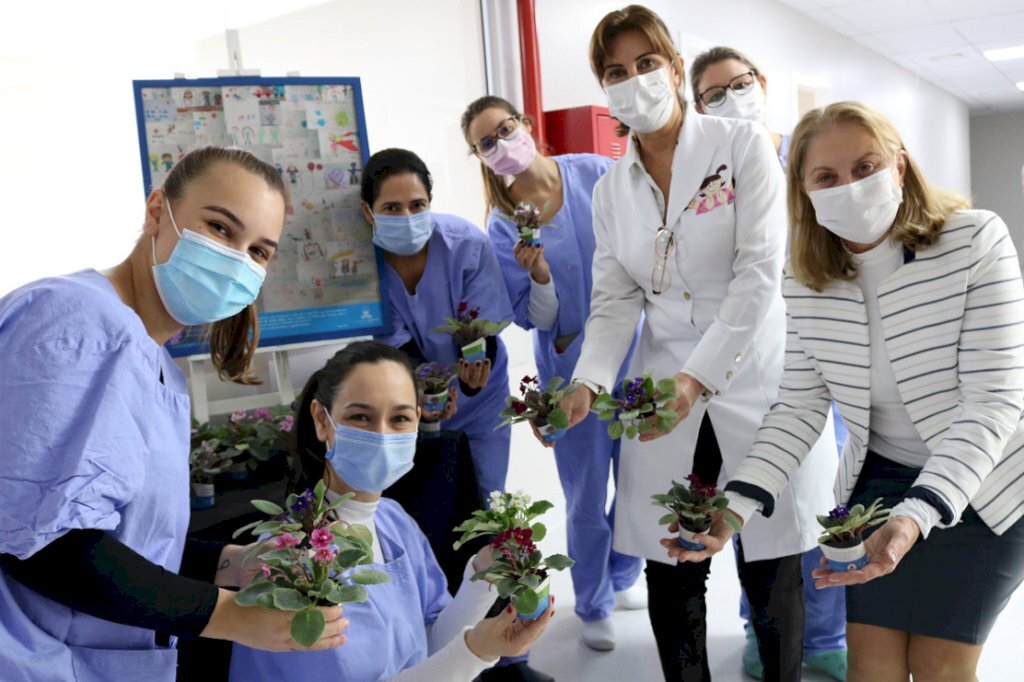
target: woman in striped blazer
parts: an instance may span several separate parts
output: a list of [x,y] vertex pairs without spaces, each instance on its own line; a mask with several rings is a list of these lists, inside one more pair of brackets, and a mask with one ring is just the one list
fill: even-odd
[[[865,543],[870,562],[864,569],[840,574],[819,568],[816,587],[847,586],[849,681],[973,680],[981,648],[997,616],[1024,577],[1024,329],[1024,291],[1017,255],[1003,220],[988,211],[968,210],[968,201],[928,186],[893,126],[878,112],[860,103],[842,102],[808,113],[794,131],[788,183],[792,255],[784,273],[783,290],[788,309],[786,361],[778,399],[764,419],[752,450],[726,488],[735,514],[747,520],[756,511],[770,517],[776,499],[824,427],[832,398],[850,430],[834,491],[840,504],[868,503],[881,496],[894,512]],[[708,540],[709,553],[718,551],[731,532],[719,521]],[[682,561],[700,558],[672,549]]]

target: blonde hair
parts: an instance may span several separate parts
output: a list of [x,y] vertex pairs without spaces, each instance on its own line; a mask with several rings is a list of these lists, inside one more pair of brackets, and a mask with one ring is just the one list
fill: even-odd
[[[515,204],[510,195],[505,180],[484,163],[482,159],[479,159],[481,171],[484,186],[486,210],[484,222],[485,226],[490,213],[493,209],[510,216],[515,212]],[[531,123],[530,119],[522,114],[508,101],[500,97],[487,95],[479,98],[468,105],[461,118],[461,127],[464,137],[471,148],[469,153],[473,153],[473,143],[469,137],[469,128],[473,120],[487,109],[496,108],[503,110],[520,121],[520,125]],[[519,134],[529,134],[525,129]]]
[[892,159],[902,150],[906,157],[902,203],[896,214],[890,238],[913,250],[935,244],[939,238],[941,230],[951,213],[971,207],[969,200],[957,194],[934,187],[927,182],[894,126],[877,110],[860,102],[844,101],[810,111],[801,120],[794,131],[790,145],[788,179],[788,202],[790,226],[790,261],[794,276],[803,285],[820,292],[834,280],[853,280],[856,276],[856,268],[851,254],[842,244],[840,239],[817,222],[813,206],[804,187],[804,165],[808,148],[817,135],[841,123],[854,123],[870,134]]
[[[672,40],[665,24],[658,15],[646,7],[639,5],[630,5],[622,9],[610,12],[602,19],[594,30],[590,43],[590,62],[592,70],[599,83],[603,85],[603,74],[605,63],[609,56],[611,45],[620,34],[631,32],[638,32],[648,40],[656,53],[665,58],[676,67],[685,86],[685,71],[682,58]],[[687,102],[681,93],[677,92],[677,97],[682,111],[685,116]],[[621,138],[629,133],[629,127],[620,122],[617,133]]]

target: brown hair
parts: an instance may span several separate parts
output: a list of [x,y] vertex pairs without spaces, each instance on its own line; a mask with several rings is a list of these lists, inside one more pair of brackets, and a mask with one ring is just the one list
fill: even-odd
[[[665,58],[678,69],[685,84],[685,71],[682,59],[670,36],[667,27],[658,15],[646,7],[639,5],[630,5],[622,9],[610,12],[599,22],[592,35],[590,43],[590,62],[592,70],[599,83],[603,85],[603,74],[605,62],[608,58],[611,45],[619,35],[633,31],[640,33],[650,42],[655,52]],[[620,122],[617,133],[621,138],[629,133],[629,127]],[[687,103],[681,94],[677,92],[677,97],[682,111],[685,116]]]
[[895,127],[880,112],[869,106],[855,101],[845,101],[809,111],[798,124],[791,138],[787,190],[790,225],[790,261],[796,280],[819,293],[834,280],[853,280],[857,275],[852,253],[843,247],[841,240],[817,222],[813,206],[804,187],[804,166],[807,150],[812,140],[820,133],[840,123],[851,123],[859,126],[871,135],[892,159],[901,151],[907,154],[902,201],[894,220],[891,238],[911,249],[933,245],[938,241],[943,226],[952,212],[970,208],[969,200],[959,195],[934,187],[927,182],[913,158],[906,152],[904,143]]
[[745,65],[752,71],[755,78],[761,77],[762,72],[747,56],[735,49],[724,46],[716,46],[702,53],[696,57],[691,65],[690,72],[691,87],[695,104],[701,105],[700,96],[698,85],[703,73],[712,65],[729,60],[735,60]]
[[[209,341],[212,361],[221,379],[241,384],[257,384],[262,382],[251,372],[251,364],[259,339],[258,315],[254,302],[232,317],[212,323],[209,328]],[[260,177],[288,203],[288,193],[280,174],[270,165],[244,149],[207,146],[190,152],[174,165],[163,184],[162,189],[169,200],[179,200],[187,190],[188,185],[202,177],[213,166],[219,163],[228,163],[236,165]]]
[[[515,210],[515,204],[510,195],[504,179],[493,171],[480,159],[480,164],[485,193],[486,212],[489,216],[491,210],[495,208],[507,215],[512,215]],[[522,114],[508,101],[500,97],[490,95],[479,98],[468,105],[461,118],[461,128],[467,143],[471,145],[470,154],[474,153],[472,147],[473,143],[469,138],[469,128],[473,120],[487,109],[495,108],[502,109],[510,115],[519,119],[521,123],[529,123],[530,119]],[[524,129],[523,134],[529,134]]]

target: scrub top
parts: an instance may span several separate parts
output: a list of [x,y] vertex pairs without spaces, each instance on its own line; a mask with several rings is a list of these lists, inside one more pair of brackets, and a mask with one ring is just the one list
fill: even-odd
[[[414,293],[409,293],[399,275],[388,265],[386,269],[394,329],[391,334],[374,337],[379,341],[398,348],[413,340],[427,360],[447,364],[455,364],[459,356],[458,345],[449,334],[428,331],[444,324],[444,316],[454,317],[461,301],[478,310],[480,318],[498,322],[513,319],[513,312],[493,249],[487,236],[473,224],[457,216],[433,213],[433,233],[428,243],[427,264]],[[503,490],[508,458],[509,427],[495,430],[502,420],[498,415],[505,406],[505,397],[509,394],[507,377],[508,355],[502,340],[497,338],[497,353],[492,365],[489,382],[474,396],[459,395],[457,414],[445,422],[446,429],[466,432],[470,440],[479,483],[485,491]]]
[[[72,529],[101,529],[156,564],[176,573],[180,565],[189,519],[188,495],[189,401],[184,377],[165,350],[151,339],[138,315],[124,304],[108,280],[93,270],[33,282],[0,298],[0,486],[0,551],[24,560]],[[0,571],[0,670],[5,681],[175,680],[176,650],[156,646],[154,631],[117,624],[80,613],[31,591]]]
[[345,645],[324,651],[266,652],[236,644],[233,648],[230,675],[231,682],[281,682],[319,679],[352,682],[374,682],[387,679],[428,658],[427,628],[452,600],[444,574],[437,562],[426,538],[414,520],[393,500],[382,498],[373,517],[385,564],[370,564],[365,567],[385,571],[391,576],[391,583],[367,586],[368,598],[367,602],[344,604],[344,615],[350,621]]

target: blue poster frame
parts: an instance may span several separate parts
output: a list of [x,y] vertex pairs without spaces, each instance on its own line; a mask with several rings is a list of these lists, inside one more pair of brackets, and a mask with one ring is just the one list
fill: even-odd
[[[144,193],[147,198],[153,189],[143,102],[143,90],[154,88],[181,88],[251,86],[303,86],[336,85],[352,87],[361,159],[364,168],[370,157],[360,77],[290,77],[233,76],[226,77],[188,79],[184,78],[132,80]],[[380,298],[380,323],[366,326],[349,326],[332,330],[291,334],[284,333],[268,336],[260,334],[259,348],[268,348],[390,333],[393,329],[386,265],[381,249],[374,246],[378,290]],[[175,357],[193,356],[210,352],[206,341],[199,340],[167,345],[168,352]],[[271,316],[291,313],[282,312],[260,313],[260,322]],[[340,308],[343,306],[326,306],[322,309]]]

